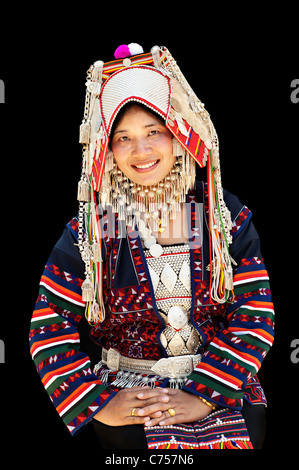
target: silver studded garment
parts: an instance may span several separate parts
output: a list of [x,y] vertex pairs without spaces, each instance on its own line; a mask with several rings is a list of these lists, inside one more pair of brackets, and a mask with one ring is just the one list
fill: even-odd
[[200,342],[198,333],[191,323],[190,318],[191,300],[190,252],[189,245],[183,244],[184,245],[163,246],[162,256],[156,257],[151,256],[149,250],[144,250],[153,286],[156,301],[159,312],[164,319],[167,326],[161,334],[161,340],[162,346],[166,349],[168,356],[175,356],[189,354],[195,354],[198,348]]

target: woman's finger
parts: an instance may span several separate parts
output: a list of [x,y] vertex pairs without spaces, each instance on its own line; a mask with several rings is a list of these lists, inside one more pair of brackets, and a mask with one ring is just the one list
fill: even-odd
[[149,420],[145,421],[145,426],[150,427],[159,425],[164,426],[180,423],[181,419],[180,415],[171,416],[167,410],[165,410],[160,416],[156,416],[152,415]]
[[137,396],[138,399],[149,399],[154,397],[161,396],[161,397],[169,394],[169,389],[165,388],[157,387],[158,388],[150,389],[150,388],[145,390],[139,391],[136,396]]
[[150,404],[147,403],[146,406],[144,406],[138,410],[137,415],[142,416],[150,416],[158,412],[162,412],[168,409],[170,407],[169,406],[167,402],[155,401],[154,403]]

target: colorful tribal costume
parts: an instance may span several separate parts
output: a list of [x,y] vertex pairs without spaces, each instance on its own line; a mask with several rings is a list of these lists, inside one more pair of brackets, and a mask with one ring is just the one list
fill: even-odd
[[[241,412],[244,400],[252,405],[267,403],[256,375],[266,354],[273,342],[273,308],[268,277],[260,251],[259,239],[252,222],[252,214],[236,197],[221,188],[218,139],[208,114],[187,83],[168,51],[155,47],[151,53],[122,58],[107,64],[96,62],[88,72],[86,107],[80,138],[83,145],[83,170],[78,193],[80,204],[79,216],[70,221],[50,256],[40,283],[40,290],[31,324],[30,339],[31,353],[42,381],[55,407],[71,433],[75,434],[95,416],[121,388],[145,385],[178,388],[206,399],[215,409],[202,421],[165,427],[145,427],[148,448],[252,448]],[[155,205],[149,193],[160,188],[139,188],[115,167],[109,143],[109,137],[117,112],[130,101],[140,102],[162,116],[174,137],[174,147],[179,157],[177,165],[163,182],[160,201]],[[181,202],[187,202],[189,243],[164,247],[158,246],[146,224],[150,218],[158,230],[167,224],[167,215],[175,216]],[[90,336],[102,349],[102,361],[92,366],[89,357],[80,350],[80,340],[77,328],[84,314],[92,325]],[[207,183],[195,180],[194,160],[202,167],[207,161],[208,173]]]

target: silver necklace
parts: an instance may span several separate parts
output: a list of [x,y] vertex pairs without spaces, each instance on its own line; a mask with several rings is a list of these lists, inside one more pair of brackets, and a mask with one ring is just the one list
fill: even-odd
[[153,257],[159,257],[162,253],[162,248],[153,235],[153,232],[157,232],[162,233],[167,226],[169,219],[175,219],[177,212],[181,212],[181,203],[185,201],[186,194],[194,186],[195,172],[194,168],[194,178],[190,178],[190,172],[187,179],[183,170],[182,172],[183,157],[178,157],[173,167],[168,175],[155,186],[146,186],[140,185],[132,181],[122,172],[117,167],[115,163],[112,170],[106,173],[103,179],[101,190],[99,196],[104,209],[107,206],[111,206],[114,213],[118,213],[118,219],[126,221],[126,225],[134,227],[137,225],[140,237],[143,242],[145,248],[148,249]]

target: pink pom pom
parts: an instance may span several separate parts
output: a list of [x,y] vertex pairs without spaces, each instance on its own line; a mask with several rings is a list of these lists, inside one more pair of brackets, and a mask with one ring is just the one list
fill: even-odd
[[124,45],[126,44],[122,45],[121,45],[115,50],[114,55],[115,59],[120,59],[125,58],[130,56],[130,51],[128,45]]

